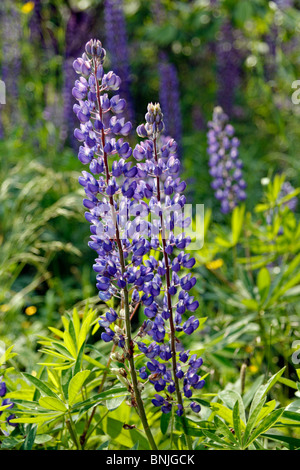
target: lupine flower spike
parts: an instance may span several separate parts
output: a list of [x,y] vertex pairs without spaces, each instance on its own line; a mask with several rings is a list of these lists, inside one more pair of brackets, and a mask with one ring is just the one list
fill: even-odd
[[[131,131],[131,123],[117,116],[125,110],[125,100],[116,95],[109,97],[107,93],[119,90],[121,79],[111,71],[104,74],[103,65],[105,53],[100,41],[91,40],[87,43],[84,55],[74,62],[74,68],[80,75],[73,89],[73,96],[79,101],[73,108],[80,122],[80,128],[75,130],[75,136],[82,144],[77,158],[90,169],[83,172],[79,180],[85,191],[86,197],[83,202],[87,210],[85,217],[91,225],[91,240],[88,245],[97,252],[94,267],[100,298],[105,302],[113,296],[120,299],[121,308],[119,314],[111,307],[99,320],[104,341],[113,343],[122,350],[113,354],[119,362],[128,363],[129,367],[115,370],[116,375],[131,394],[131,404],[137,408],[151,447],[155,449],[155,443],[148,425],[141,394],[146,382],[152,383],[155,391],[153,402],[164,413],[169,413],[174,406],[179,416],[184,416],[185,410],[182,394],[189,400],[194,392],[205,384],[198,374],[202,359],[185,352],[182,344],[176,336],[177,331],[191,335],[200,325],[195,315],[187,316],[188,311],[194,313],[199,304],[189,293],[197,281],[190,273],[179,276],[180,270],[191,269],[196,261],[183,251],[191,241],[183,232],[190,222],[184,215],[185,198],[183,194],[186,184],[177,177],[180,165],[176,155],[177,145],[173,138],[161,145],[160,136],[164,129],[163,117],[159,104],[149,104],[145,123],[137,127],[137,134],[144,139],[133,150],[124,139]],[[139,306],[143,308],[145,319],[134,338],[131,334],[130,316]],[[135,353],[144,355],[147,361],[137,372],[135,368]],[[191,411],[200,412],[196,403],[190,402]],[[132,156],[137,164],[128,160]]]
[[243,163],[239,156],[239,152],[238,148],[240,143],[237,137],[234,136],[235,131],[232,125],[228,123],[228,117],[223,111],[221,107],[216,107],[213,112],[213,119],[208,124],[209,130],[207,135],[208,141],[209,164],[210,168],[209,172],[213,179],[211,186],[215,192],[215,196],[221,203],[221,212],[226,214],[230,212],[242,201],[246,200],[246,194],[245,190],[247,186],[242,174]]

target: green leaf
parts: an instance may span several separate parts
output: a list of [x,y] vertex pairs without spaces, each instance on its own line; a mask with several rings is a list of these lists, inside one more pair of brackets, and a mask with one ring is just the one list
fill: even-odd
[[228,408],[225,406],[221,404],[212,402],[211,405],[212,410],[219,416],[225,420],[232,428],[233,426],[233,418],[232,411]]
[[269,379],[269,381],[265,384],[260,386],[255,395],[251,404],[250,411],[250,415],[253,411],[269,391],[275,384],[279,379],[283,373],[285,369],[285,367],[284,367]]
[[71,378],[72,380],[73,373],[72,375],[72,370],[69,368],[70,369],[62,370],[61,375],[61,386],[63,391],[63,395],[64,395],[66,401],[68,401],[68,388]]
[[24,424],[33,423],[42,423],[46,421],[49,421],[56,418],[60,416],[60,414],[56,414],[47,414],[41,415],[34,417],[29,417],[21,418],[23,417],[16,418],[9,420],[13,423],[26,423]]
[[16,353],[11,353],[12,349],[13,349],[14,345],[13,345],[6,349],[6,351],[1,355],[0,360],[0,366],[1,366],[7,362],[10,359],[17,355]]
[[232,245],[234,246],[238,243],[240,236],[243,224],[245,211],[245,205],[241,205],[243,206],[238,206],[233,210],[231,222],[232,226]]
[[167,432],[171,418],[172,418],[172,413],[166,413],[168,414],[162,413],[161,415],[160,424],[160,428],[163,435],[165,435]]
[[226,437],[235,445],[237,444],[237,441],[234,435],[222,420],[217,416],[215,416],[214,421],[215,422],[216,430],[220,432]]
[[[1,445],[1,449],[10,449],[14,448],[18,445],[24,442],[23,441],[23,440],[12,437],[7,437],[5,438],[4,438]],[[1,438],[2,440],[2,437]]]
[[90,370],[86,370],[84,371],[78,372],[70,381],[68,388],[68,402],[71,407],[75,402],[78,394],[85,381],[90,374]]
[[110,441],[108,440],[106,441],[100,445],[97,449],[98,450],[102,450],[108,448]]
[[80,370],[82,366],[83,356],[85,347],[85,343],[83,343],[78,354],[76,362],[74,368],[74,375],[76,375]]
[[86,341],[89,330],[94,317],[95,312],[93,311],[91,311],[87,316],[83,322],[80,331],[78,338],[78,348],[81,348],[82,344]]
[[278,409],[280,410],[276,410],[271,413],[266,417],[263,420],[251,435],[245,447],[249,447],[249,445],[263,433],[265,432],[273,426],[275,425],[275,424],[280,418],[283,413],[284,409]]
[[59,399],[58,397],[46,384],[36,377],[35,377],[25,372],[21,374],[43,394],[47,396]]
[[235,405],[237,400],[239,402],[239,406],[240,418],[242,421],[241,425],[243,428],[246,421],[244,404],[240,394],[233,390],[224,390],[219,393],[220,400],[221,399],[226,406],[232,410],[234,409],[234,405]]
[[259,414],[263,407],[265,402],[265,398],[263,398],[252,411],[249,417],[246,427],[243,439],[243,445],[246,445],[246,443],[257,421]]
[[237,400],[234,406],[233,411],[233,423],[236,436],[240,445],[241,445],[242,441],[241,430],[241,422],[239,404],[239,400]]
[[23,450],[31,450],[33,446],[35,439],[37,431],[37,425],[32,425],[34,426],[30,426],[30,428],[29,433],[26,429],[26,437],[24,443],[22,447]]
[[262,303],[267,297],[271,283],[271,278],[269,270],[265,267],[264,267],[260,269],[260,270],[257,277],[257,285],[260,295]]
[[215,442],[222,445],[223,449],[227,449],[226,448],[233,450],[237,450],[235,449],[237,448],[227,442],[226,441],[215,434],[210,432],[211,431],[203,430],[203,434],[214,442]]
[[288,446],[290,449],[291,450],[298,448],[300,448],[300,440],[299,438],[295,438],[284,435],[273,434],[269,433],[266,433],[262,434],[262,437],[266,437],[272,440],[274,440],[282,442],[286,444],[288,444]]
[[78,344],[78,340],[80,328],[80,320],[78,312],[76,308],[74,308],[73,311],[73,322],[75,334],[76,340]]
[[111,398],[113,399],[108,399],[106,402],[106,406],[109,411],[112,411],[118,408],[122,403],[125,399],[125,396],[120,396],[122,397]]
[[77,352],[76,347],[70,334],[68,331],[65,331],[64,334],[64,343],[66,347],[74,359],[77,357]]
[[39,401],[39,405],[44,408],[49,410],[60,411],[65,412],[67,409],[63,402],[60,400],[56,398],[48,397],[41,397]]
[[246,410],[258,388],[263,383],[264,379],[264,375],[260,375],[253,383],[249,390],[243,395],[243,400],[245,408]]
[[139,445],[139,441],[138,440],[130,450],[138,450]]

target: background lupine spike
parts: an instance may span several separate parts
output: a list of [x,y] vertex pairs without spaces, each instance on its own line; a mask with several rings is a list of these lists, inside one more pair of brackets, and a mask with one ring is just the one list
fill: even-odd
[[90,33],[93,23],[93,17],[87,12],[75,11],[71,11],[70,16],[67,23],[66,32],[65,57],[63,64],[63,88],[62,92],[63,98],[63,123],[61,133],[61,137],[63,141],[68,141],[73,148],[77,150],[77,142],[74,140],[73,131],[76,124],[76,119],[73,112],[73,107],[74,101],[71,92],[76,75],[72,67],[73,61],[79,56],[82,46],[82,40],[87,40],[90,35]]
[[221,211],[226,214],[231,211],[242,201],[246,200],[246,194],[245,190],[247,186],[242,173],[243,162],[239,157],[239,153],[238,149],[240,142],[234,135],[235,131],[232,125],[228,123],[228,116],[224,113],[222,108],[218,106],[214,108],[212,121],[208,123],[209,132],[207,133],[210,174],[213,178],[211,186],[215,191],[215,198],[221,202]]
[[127,104],[126,113],[126,117],[132,121],[135,119],[135,114],[133,100],[131,90],[131,74],[130,57],[124,10],[123,0],[105,0],[104,5],[105,32],[106,40],[106,46],[108,51],[112,69],[120,76],[122,82],[120,88],[120,96],[126,100]]
[[242,60],[240,51],[236,46],[237,32],[232,25],[230,21],[225,21],[220,30],[220,38],[216,45],[217,78],[217,83],[218,87],[217,92],[217,101],[228,116],[232,117],[234,107],[236,92],[240,83],[241,75],[241,66]]

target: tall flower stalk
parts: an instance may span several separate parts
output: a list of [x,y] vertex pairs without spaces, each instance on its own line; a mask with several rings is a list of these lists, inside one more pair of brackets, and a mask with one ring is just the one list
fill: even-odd
[[246,194],[245,190],[247,186],[242,174],[243,163],[239,156],[239,147],[240,143],[238,138],[234,135],[235,131],[232,125],[228,123],[228,116],[224,113],[222,108],[219,106],[214,108],[212,120],[208,124],[209,130],[207,134],[208,143],[209,165],[209,172],[213,179],[211,186],[215,193],[215,198],[221,202],[221,212],[225,214],[230,212],[242,201],[246,200]]
[[123,0],[104,0],[105,31],[108,51],[110,55],[111,64],[112,68],[122,80],[120,88],[120,96],[127,101],[126,115],[130,120],[134,121],[134,108],[132,96],[130,88],[131,86],[131,71],[129,55],[129,51],[125,17],[124,12]]
[[[117,95],[109,99],[105,91],[118,90],[121,82],[120,78],[112,72],[104,75],[103,64],[106,53],[100,42],[91,40],[86,46],[86,53],[74,62],[74,70],[82,75],[76,82],[73,91],[73,95],[80,103],[74,106],[74,110],[81,124],[79,129],[75,129],[75,137],[84,144],[79,151],[79,158],[82,163],[89,163],[91,172],[96,175],[102,174],[98,182],[92,174],[84,172],[80,182],[84,187],[88,199],[84,200],[84,204],[91,211],[85,216],[92,223],[91,232],[99,235],[93,235],[90,246],[96,250],[99,256],[94,267],[95,271],[99,273],[97,277],[100,298],[107,300],[114,293],[119,293],[124,306],[125,329],[118,328],[120,338],[118,342],[123,346],[130,368],[131,384],[126,378],[127,373],[123,368],[123,377],[132,397],[132,405],[137,408],[141,420],[151,448],[156,450],[156,445],[149,427],[139,386],[133,358],[133,344],[131,334],[129,298],[127,282],[125,278],[126,270],[125,260],[128,253],[124,253],[124,245],[121,239],[114,195],[117,191],[116,174],[122,173],[126,174],[130,173],[130,165],[125,165],[125,160],[131,156],[132,151],[128,144],[121,139],[116,140],[114,136],[110,138],[106,135],[128,135],[132,127],[130,122],[125,123],[123,119],[118,119],[114,115],[106,128],[104,124],[104,114],[110,111],[117,114],[123,111],[125,107],[125,101]],[[109,167],[108,156],[117,152],[122,157],[122,165],[119,161],[111,173]],[[100,222],[98,218],[101,213],[104,217]],[[111,312],[111,316],[115,319],[115,311]],[[97,198],[98,194],[102,195],[102,201]],[[117,280],[117,288],[113,281]]]
[[233,27],[229,20],[222,25],[220,32],[220,37],[217,43],[216,48],[217,72],[217,80],[218,84],[217,97],[217,101],[224,110],[227,115],[231,117],[233,113],[234,104],[236,92],[241,80],[241,61],[242,63],[241,53],[236,46],[237,32]]
[[[91,224],[91,240],[88,245],[97,252],[94,267],[99,295],[104,302],[114,297],[119,299],[121,308],[118,314],[112,307],[98,321],[103,330],[101,336],[104,342],[111,342],[120,349],[113,353],[112,359],[125,364],[124,368],[114,369],[115,374],[126,387],[131,395],[131,404],[138,412],[151,448],[156,447],[146,416],[142,395],[145,385],[150,382],[156,391],[152,403],[164,413],[169,413],[175,406],[177,415],[181,417],[188,447],[192,446],[187,433],[183,395],[190,401],[194,390],[202,388],[205,381],[197,374],[203,360],[185,350],[182,343],[176,335],[179,331],[189,335],[199,327],[199,320],[193,315],[186,317],[188,312],[195,312],[199,304],[189,293],[197,281],[190,273],[179,276],[180,270],[191,269],[196,261],[183,251],[191,241],[184,231],[191,222],[184,214],[186,184],[178,177],[180,164],[176,155],[177,145],[174,139],[160,139],[164,127],[163,116],[159,104],[149,104],[145,118],[147,122],[137,127],[137,134],[144,139],[132,150],[124,139],[131,131],[132,125],[122,117],[127,102],[118,95],[108,97],[108,91],[119,91],[121,79],[111,71],[105,74],[103,68],[105,53],[100,41],[91,40],[87,43],[84,55],[74,62],[74,68],[81,76],[75,83],[73,95],[79,102],[73,107],[81,126],[73,134],[82,143],[78,156],[82,163],[89,166],[90,173],[84,170],[79,180],[85,191],[84,205],[87,209],[86,218]],[[143,308],[145,319],[134,336],[131,327],[131,317],[138,308]],[[195,412],[200,412],[200,405],[191,400],[190,409]],[[136,359],[141,363],[141,356],[148,361],[136,372]],[[128,160],[132,156],[136,164]]]

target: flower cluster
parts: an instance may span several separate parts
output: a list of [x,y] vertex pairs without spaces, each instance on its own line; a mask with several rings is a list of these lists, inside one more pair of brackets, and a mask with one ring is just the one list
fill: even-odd
[[[7,389],[5,381],[0,377],[0,396],[2,400],[1,406],[6,406],[5,410],[4,411],[8,411],[14,407],[14,403],[8,398],[3,398],[5,397],[7,393]],[[11,420],[16,418],[15,414],[10,414],[6,419],[7,424],[14,427],[18,426],[18,424],[16,423],[11,422]],[[2,415],[3,411],[1,411],[0,412],[0,416]]]
[[[103,66],[105,52],[100,41],[91,40],[87,44],[83,56],[74,62],[74,68],[80,75],[73,89],[73,96],[79,101],[73,108],[80,122],[80,128],[75,129],[74,136],[82,143],[78,155],[79,159],[90,171],[83,171],[79,181],[85,191],[86,197],[83,202],[87,210],[85,217],[91,225],[91,239],[88,245],[98,253],[93,268],[96,273],[97,287],[101,299],[106,302],[113,296],[120,299],[121,308],[118,313],[111,307],[98,321],[103,330],[102,339],[106,342],[112,342],[124,351],[117,360],[129,360],[132,383],[128,387],[131,391],[135,386],[135,354],[140,352],[147,358],[147,362],[139,371],[140,381],[135,390],[143,389],[143,382],[150,382],[157,393],[153,402],[155,406],[160,406],[163,412],[169,412],[174,404],[177,408],[177,413],[180,417],[184,412],[181,390],[186,398],[191,399],[194,390],[201,389],[205,383],[198,373],[203,360],[184,350],[183,344],[176,336],[177,331],[191,335],[199,327],[199,320],[193,315],[200,303],[189,293],[197,281],[189,271],[195,265],[195,259],[184,251],[192,240],[184,232],[191,221],[184,213],[186,184],[178,176],[180,164],[176,155],[177,145],[174,139],[162,140],[161,135],[164,129],[163,115],[159,104],[149,104],[145,118],[146,122],[137,127],[137,135],[143,139],[133,150],[124,139],[131,130],[131,123],[117,116],[125,110],[125,100],[118,95],[108,96],[109,91],[117,92],[121,82],[120,78],[112,72],[104,73]],[[138,308],[143,308],[145,319],[135,337],[131,339],[130,318]],[[195,402],[191,402],[191,409],[197,413],[201,407]],[[124,368],[117,375],[128,384]]]
[[243,163],[239,157],[239,142],[238,138],[234,136],[235,131],[232,125],[228,123],[228,117],[223,111],[221,107],[215,107],[213,114],[213,119],[208,124],[209,130],[207,134],[208,142],[208,147],[210,174],[213,178],[211,186],[215,191],[215,196],[221,203],[221,212],[226,213],[232,211],[239,202],[246,200],[246,194],[245,190],[247,185],[243,178],[242,171]]

